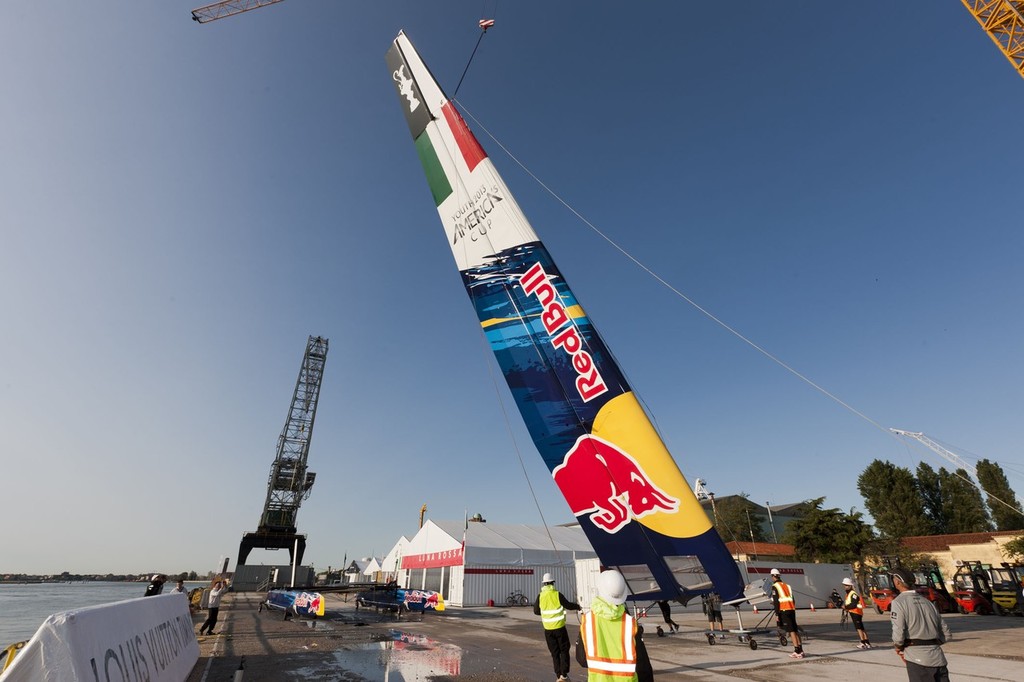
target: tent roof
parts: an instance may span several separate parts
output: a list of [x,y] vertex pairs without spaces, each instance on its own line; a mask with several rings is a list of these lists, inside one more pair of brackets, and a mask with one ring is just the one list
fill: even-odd
[[465,536],[464,562],[468,565],[477,564],[514,565],[547,565],[570,564],[577,558],[591,558],[597,556],[581,528],[560,526],[548,528],[521,524],[466,523],[462,521],[435,521],[429,520],[404,550],[407,555],[445,550],[461,546],[464,532]]

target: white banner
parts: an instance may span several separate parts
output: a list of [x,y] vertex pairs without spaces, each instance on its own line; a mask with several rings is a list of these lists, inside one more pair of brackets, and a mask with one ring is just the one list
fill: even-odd
[[200,656],[186,596],[182,594],[151,596],[55,614],[47,618],[10,667],[0,677],[1,682],[184,682]]

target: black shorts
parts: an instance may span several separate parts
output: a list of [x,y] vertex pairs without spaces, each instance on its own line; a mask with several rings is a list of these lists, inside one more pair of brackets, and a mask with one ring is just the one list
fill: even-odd
[[794,610],[786,610],[784,611],[779,611],[778,614],[780,627],[787,632],[792,633],[798,631],[795,612]]
[[859,630],[863,630],[863,619],[862,615],[851,613],[848,614],[855,628]]

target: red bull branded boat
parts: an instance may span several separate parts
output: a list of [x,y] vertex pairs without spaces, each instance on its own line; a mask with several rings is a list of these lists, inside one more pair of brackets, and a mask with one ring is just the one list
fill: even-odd
[[322,617],[325,613],[325,600],[321,594],[297,590],[287,590],[275,589],[268,591],[264,604],[269,608],[278,609],[302,617]]
[[540,454],[603,564],[623,572],[635,599],[683,599],[716,589],[725,602],[743,598],[743,580],[736,564],[593,325],[487,155],[403,32],[399,34],[385,58],[453,255],[486,336]]

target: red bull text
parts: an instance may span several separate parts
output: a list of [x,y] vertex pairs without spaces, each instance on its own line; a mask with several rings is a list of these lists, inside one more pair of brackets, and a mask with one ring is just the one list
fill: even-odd
[[555,287],[551,285],[541,263],[537,262],[520,278],[520,284],[527,296],[535,296],[544,309],[540,319],[550,338],[551,345],[567,353],[572,358],[572,365],[578,375],[575,382],[576,389],[583,401],[587,402],[607,392],[607,387],[590,354],[583,349],[583,341],[578,329],[559,300]]

